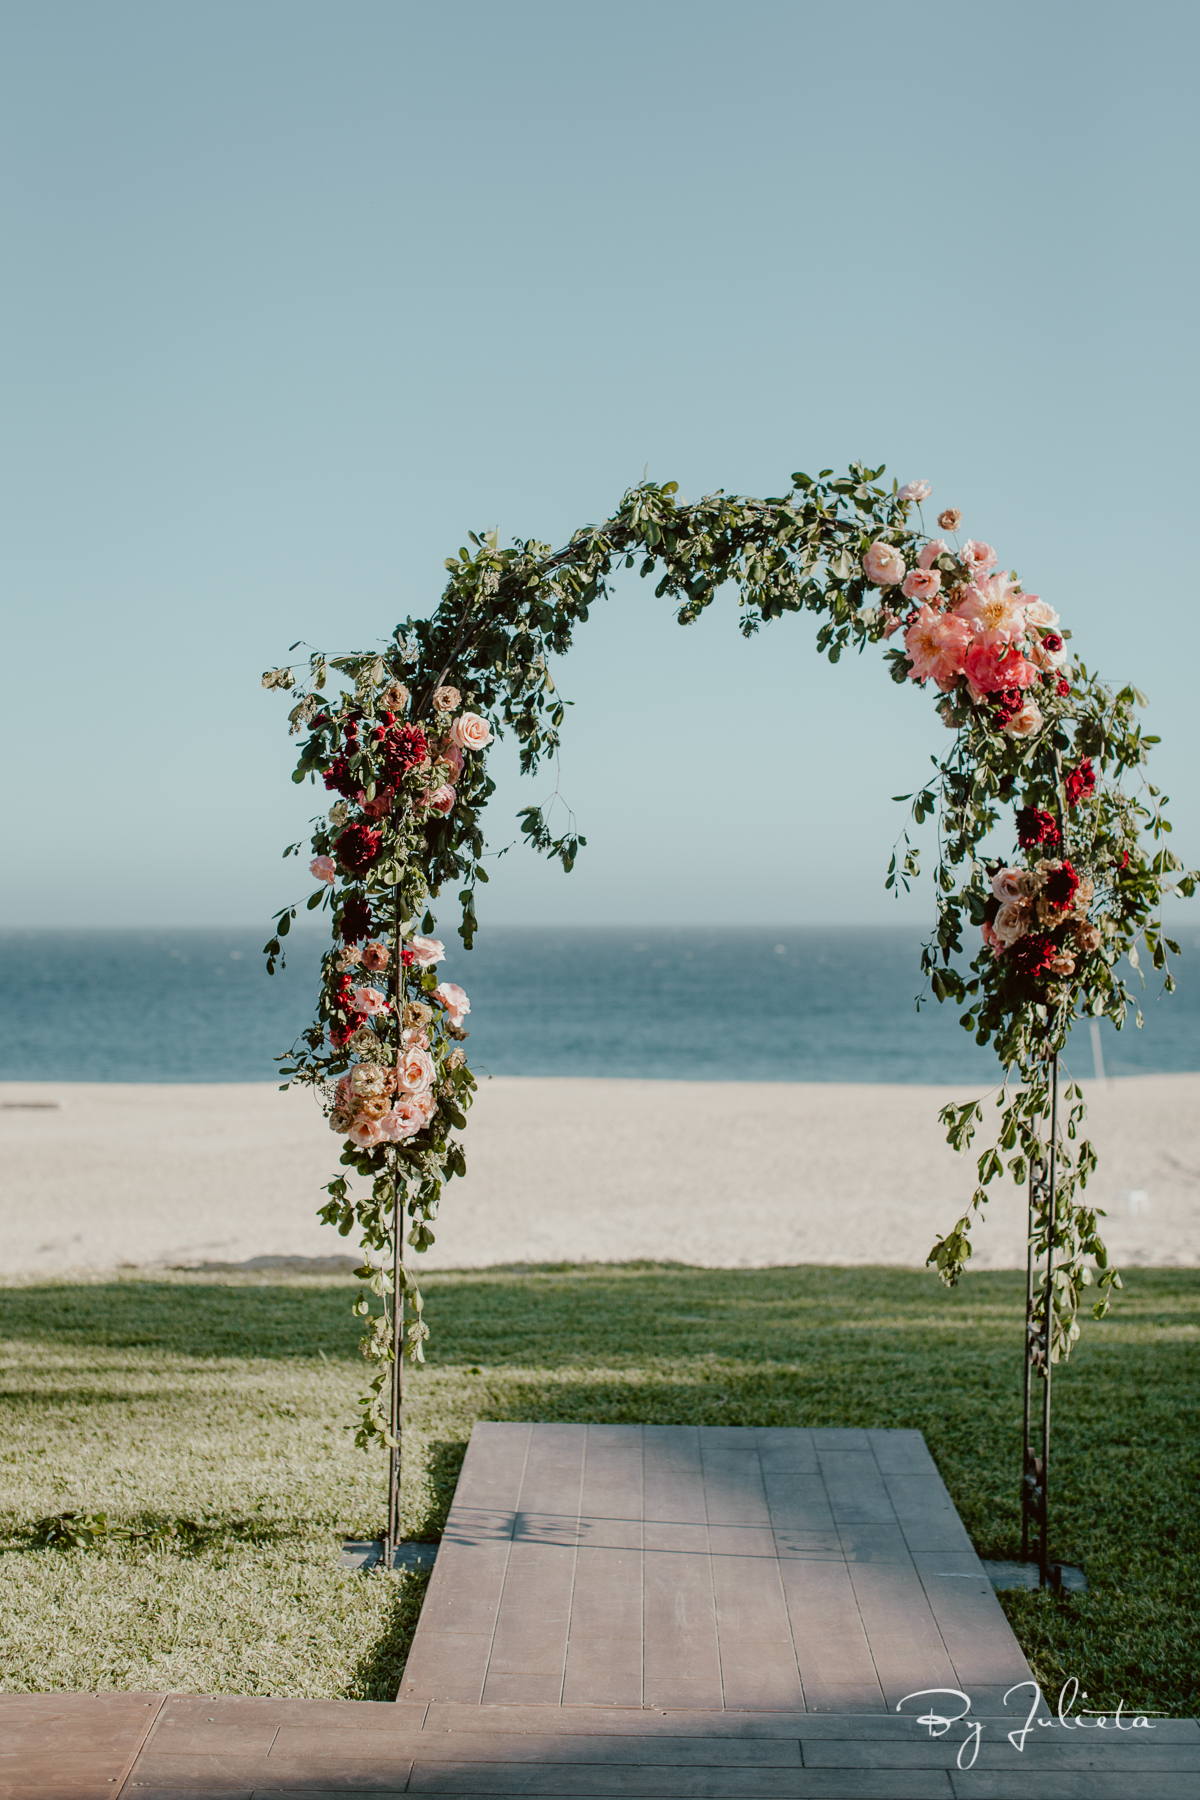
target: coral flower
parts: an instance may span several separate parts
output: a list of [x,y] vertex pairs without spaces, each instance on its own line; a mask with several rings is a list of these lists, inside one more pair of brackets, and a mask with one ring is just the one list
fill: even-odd
[[965,596],[953,610],[956,617],[966,620],[975,632],[999,632],[1010,638],[1020,636],[1026,628],[1025,600],[1013,582],[1002,574],[972,583]]
[[390,960],[390,951],[386,945],[378,941],[374,941],[365,945],[361,953],[361,966],[369,972],[379,972],[386,969]]
[[332,858],[327,855],[321,855],[314,858],[310,864],[310,873],[320,881],[333,884],[336,878],[336,866]]
[[964,655],[972,640],[970,625],[953,615],[940,614],[924,604],[905,634],[905,645],[910,661],[909,679],[922,683],[932,676],[939,686],[949,687],[962,668]]
[[923,547],[918,556],[918,568],[925,570],[932,568],[938,557],[946,552],[948,548],[943,539],[932,539]]
[[986,631],[973,639],[963,659],[963,667],[973,687],[981,694],[995,693],[1007,688],[1028,688],[1039,674],[1035,665],[1028,661],[1003,631]]

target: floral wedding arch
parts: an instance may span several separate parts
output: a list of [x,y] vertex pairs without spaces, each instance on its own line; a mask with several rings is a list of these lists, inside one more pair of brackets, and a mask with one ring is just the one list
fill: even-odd
[[[1137,967],[1140,940],[1158,970],[1177,949],[1158,923],[1163,893],[1193,894],[1198,878],[1163,843],[1165,797],[1140,774],[1151,744],[1134,716],[1145,697],[1128,685],[1113,692],[1074,657],[1054,609],[1000,569],[990,545],[961,535],[957,508],[940,512],[935,536],[923,528],[928,482],[880,486],[883,470],[852,464],[846,477],[794,475],[784,496],[759,500],[716,493],[688,506],[672,483],[635,486],[605,523],[581,527],[562,550],[532,540],[503,548],[487,533],[446,561],[449,578],[434,616],[402,623],[382,651],[324,657],[265,673],[264,687],[299,691],[289,722],[302,741],[293,780],[318,782],[336,798],[311,835],[312,909],[329,908],[333,927],[315,1020],[283,1065],[284,1080],[313,1086],[344,1149],[320,1216],[362,1240],[363,1354],[378,1367],[363,1402],[357,1442],[381,1440],[393,1450],[391,1531],[398,1516],[399,1363],[423,1358],[422,1298],[402,1251],[429,1247],[444,1183],[466,1171],[460,1134],[476,1087],[463,1048],[470,1003],[460,983],[439,979],[446,953],[431,908],[449,886],[457,892],[465,948],[476,932],[475,887],[487,880],[480,815],[491,792],[486,750],[505,731],[517,738],[524,773],[557,748],[564,711],[549,670],[619,567],[638,568],[689,625],[727,584],[737,589],[744,636],[789,612],[818,614],[817,649],[835,663],[847,651],[878,647],[892,680],[934,692],[940,724],[954,734],[930,781],[908,800],[915,823],[938,818],[937,917],[920,963],[934,997],[962,1007],[961,1024],[1004,1065],[997,1143],[982,1153],[968,1210],[933,1247],[929,1260],[952,1285],[970,1257],[970,1227],[1005,1168],[1031,1191],[1031,1245],[1054,1256],[1044,1332],[1051,1362],[1070,1351],[1086,1286],[1096,1284],[1098,1317],[1119,1282],[1082,1194],[1097,1158],[1076,1132],[1085,1112],[1080,1087],[1070,1082],[1050,1125],[1051,1074],[1075,1016],[1108,1017],[1119,1027],[1135,1002],[1117,969],[1122,957]],[[536,805],[519,815],[526,840],[570,870],[583,837],[553,834]],[[948,1142],[965,1151],[984,1113],[976,1101],[942,1111]],[[885,883],[908,887],[920,864],[906,831]],[[266,953],[273,972],[297,906],[282,909]],[[1011,816],[1011,855],[991,859],[983,847]],[[1058,1183],[1040,1181],[1048,1157]],[[352,1194],[348,1174],[369,1184]]]

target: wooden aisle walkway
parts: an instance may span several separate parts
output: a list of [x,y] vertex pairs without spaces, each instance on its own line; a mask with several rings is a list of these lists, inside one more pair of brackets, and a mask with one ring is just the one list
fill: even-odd
[[[1151,1730],[1035,1728],[1020,1748],[1008,1735],[1025,1723],[1028,1688],[1003,1713],[1002,1692],[1030,1674],[919,1433],[555,1425],[482,1425],[475,1429],[397,1703],[130,1695],[0,1696],[0,1800],[323,1800],[410,1795],[676,1800],[1196,1800],[1200,1792],[1200,1723],[1156,1719]],[[960,1689],[971,1698],[978,1742],[961,1723],[934,1737],[920,1714],[959,1710],[949,1694],[895,1709],[902,1697],[924,1688]]]
[[986,1709],[1031,1673],[919,1431],[483,1423],[473,1433],[401,1690],[407,1700],[736,1710],[885,1711],[918,1688],[953,1685]]

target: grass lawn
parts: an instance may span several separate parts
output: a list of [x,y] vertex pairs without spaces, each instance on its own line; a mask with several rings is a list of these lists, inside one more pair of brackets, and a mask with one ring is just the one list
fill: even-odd
[[[426,1577],[346,1575],[336,1564],[341,1537],[376,1535],[381,1523],[382,1459],[353,1450],[346,1430],[363,1372],[348,1306],[355,1285],[340,1278],[177,1275],[15,1282],[0,1287],[0,1689],[138,1689],[391,1699],[398,1685]],[[891,1269],[706,1270],[633,1265],[429,1276],[430,1365],[408,1379],[406,1533],[436,1538],[476,1419],[919,1427],[983,1556],[1017,1555],[1022,1276],[976,1273],[950,1294],[928,1274]],[[1005,1595],[1010,1620],[1047,1691],[1076,1674],[1095,1703],[1200,1712],[1200,1395],[1197,1381],[1200,1272],[1134,1270],[1111,1320],[1086,1326],[1081,1347],[1056,1380],[1052,1556],[1086,1566],[1087,1595]],[[90,1550],[33,1547],[32,1522],[71,1507],[141,1528],[186,1518],[205,1530],[160,1544],[107,1541]]]

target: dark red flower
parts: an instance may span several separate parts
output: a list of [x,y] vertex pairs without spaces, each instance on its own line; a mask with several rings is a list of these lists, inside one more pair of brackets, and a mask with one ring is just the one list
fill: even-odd
[[1040,846],[1055,847],[1061,842],[1061,833],[1057,822],[1049,812],[1035,807],[1025,807],[1018,810],[1016,817],[1018,840],[1021,847],[1026,849]]
[[990,697],[997,722],[1002,729],[1024,707],[1026,696],[1020,688],[1013,687],[997,691]]
[[362,875],[378,857],[382,843],[381,832],[364,823],[354,823],[347,826],[334,841],[333,848],[336,857],[343,868],[353,875]]
[[381,754],[385,775],[389,783],[398,784],[405,774],[429,760],[429,744],[424,730],[418,726],[402,724],[391,728],[385,734]]
[[1060,677],[1057,681],[1056,686],[1056,692],[1060,698],[1069,696],[1071,691],[1070,682],[1065,678]]
[[373,800],[362,802],[362,810],[369,818],[378,819],[388,816],[393,809],[395,802],[395,794],[393,790],[386,787],[377,791]]
[[357,781],[351,774],[347,759],[340,755],[333,758],[324,777],[324,783],[327,789],[337,792],[347,799],[355,801],[362,790]]
[[1067,772],[1064,778],[1064,785],[1069,806],[1073,808],[1078,804],[1081,798],[1095,794],[1095,774],[1091,759],[1084,759],[1076,768]]
[[406,968],[414,966],[416,962],[416,952],[406,945],[401,952],[401,960],[404,967]]
[[371,909],[367,901],[359,895],[352,895],[346,901],[341,915],[340,930],[343,941],[348,944],[370,936],[373,925]]
[[1069,860],[1064,859],[1059,866],[1047,875],[1042,895],[1047,904],[1060,911],[1069,908],[1073,902],[1080,883],[1078,876]]
[[1025,979],[1038,979],[1046,974],[1057,953],[1057,946],[1047,933],[1027,933],[1016,941],[1005,954],[1004,967],[1006,972]]

